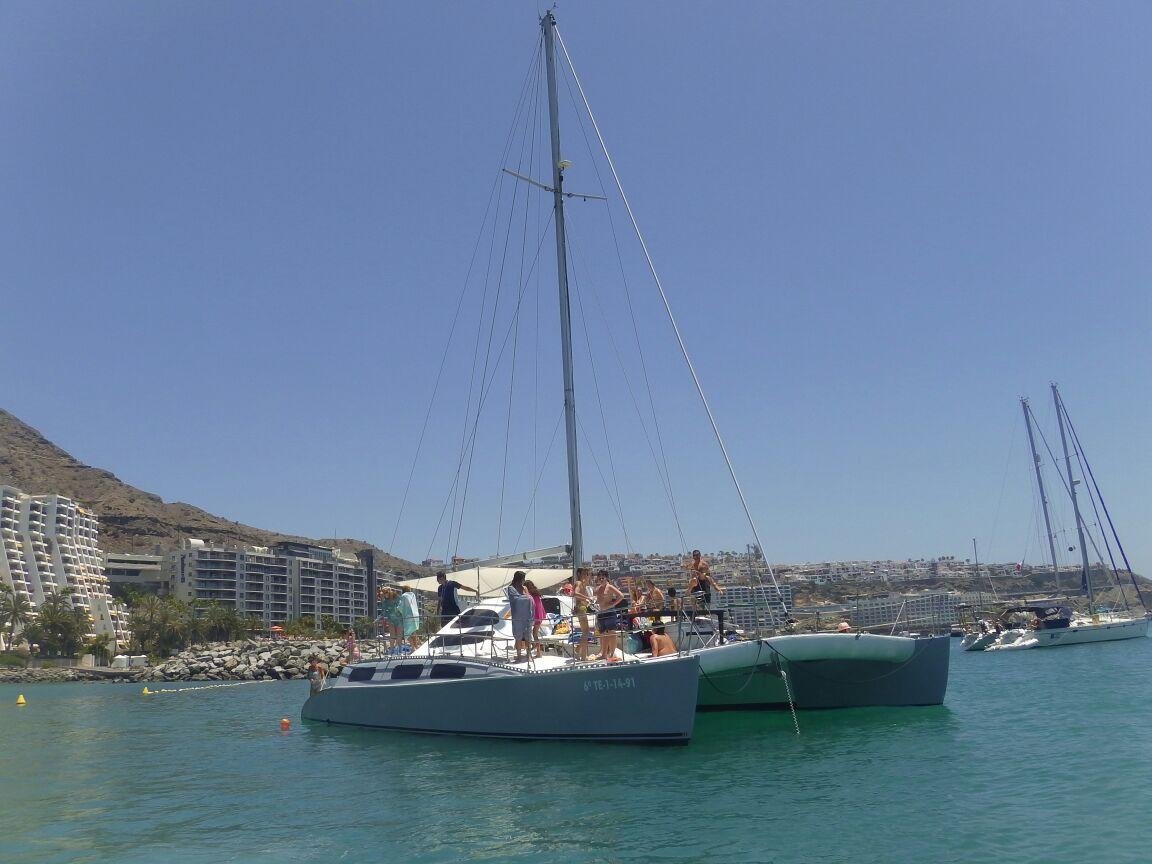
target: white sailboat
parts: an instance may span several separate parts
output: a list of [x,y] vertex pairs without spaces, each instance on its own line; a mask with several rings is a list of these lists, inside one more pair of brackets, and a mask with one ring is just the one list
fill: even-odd
[[[1047,600],[1017,605],[1005,610],[1005,615],[1032,615],[1031,619],[1021,626],[1006,629],[984,650],[996,651],[1054,647],[1146,637],[1148,629],[1148,613],[1121,613],[1097,610],[1087,549],[1085,525],[1076,492],[1082,481],[1074,476],[1072,454],[1069,445],[1069,430],[1074,434],[1056,383],[1050,385],[1058,423],[1066,471],[1064,483],[1072,502],[1081,559],[1081,587],[1087,598],[1088,614],[1075,614],[1070,606],[1058,600]],[[1050,517],[1033,427],[1033,417],[1027,398],[1021,399],[1042,509],[1054,576],[1059,569]],[[1128,563],[1109,516],[1108,521],[1126,567]],[[1077,442],[1077,455],[1083,456]],[[1133,580],[1139,597],[1139,588]]]
[[[947,636],[919,638],[863,633],[784,634],[727,643],[717,627],[702,641],[702,625],[678,623],[681,648],[689,648],[700,665],[699,707],[703,709],[933,705],[942,703],[948,680],[949,640]],[[557,46],[562,53],[637,239],[714,436],[723,457],[758,548],[764,548],[726,448],[652,260],[551,11],[542,18],[544,57],[546,61],[551,169],[551,186],[505,168],[505,172],[552,195],[559,298],[570,533],[569,552],[574,569],[585,560],[581,507],[565,217],[565,167],[560,141],[556,75]],[[474,627],[467,613],[446,625],[426,647],[426,654],[462,652],[474,656],[501,654],[503,636],[499,626]],[[481,605],[501,622],[506,610],[498,597]],[[561,661],[548,657],[524,663],[540,669]],[[470,570],[449,577],[468,584]],[[767,574],[780,595],[773,571],[769,565]],[[623,655],[626,660],[646,655]]]

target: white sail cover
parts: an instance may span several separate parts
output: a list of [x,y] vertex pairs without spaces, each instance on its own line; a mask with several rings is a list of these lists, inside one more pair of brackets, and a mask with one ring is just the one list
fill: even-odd
[[[542,593],[548,593],[550,589],[560,584],[572,574],[570,569],[507,567],[485,567],[463,569],[447,573],[447,578],[458,582],[462,585],[471,588],[478,588],[480,596],[500,595],[504,586],[510,583],[513,575],[517,570],[524,570],[528,580],[532,581]],[[403,583],[409,585],[418,591],[435,592],[437,588],[436,577],[426,577],[421,579],[407,580]]]

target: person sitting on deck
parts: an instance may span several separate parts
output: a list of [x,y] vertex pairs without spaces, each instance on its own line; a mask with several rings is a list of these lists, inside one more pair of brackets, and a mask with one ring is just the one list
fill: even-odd
[[657,624],[653,629],[650,642],[651,644],[651,654],[653,658],[676,653],[676,648],[671,637],[667,636],[665,632],[665,628],[663,624]]

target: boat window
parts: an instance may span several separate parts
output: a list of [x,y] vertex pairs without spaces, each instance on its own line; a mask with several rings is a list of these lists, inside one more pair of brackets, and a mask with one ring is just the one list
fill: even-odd
[[549,613],[560,615],[562,614],[560,599],[557,597],[542,597],[542,603],[546,612]]
[[466,672],[466,667],[460,664],[438,663],[432,666],[429,677],[436,679],[461,678],[465,676]]
[[458,647],[464,645],[471,645],[483,643],[489,640],[488,636],[477,634],[470,634],[456,635],[449,635],[435,636],[429,643],[429,648],[435,648]]
[[419,678],[423,669],[423,664],[406,663],[397,666],[392,669],[391,676],[392,680],[409,680]]
[[499,621],[499,616],[497,612],[491,609],[473,607],[461,614],[451,625],[453,629],[461,628],[490,627],[496,625]]
[[351,668],[348,677],[350,681],[359,681],[370,680],[374,675],[376,671],[376,666],[357,666]]

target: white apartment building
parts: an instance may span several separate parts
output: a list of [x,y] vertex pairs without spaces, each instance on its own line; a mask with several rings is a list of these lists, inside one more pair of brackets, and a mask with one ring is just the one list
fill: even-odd
[[10,486],[0,486],[0,535],[3,539],[3,554],[0,558],[0,579],[17,593],[26,597],[36,610],[49,595],[73,588],[72,605],[89,613],[93,623],[93,633],[110,635],[118,648],[126,647],[130,637],[126,607],[112,599],[104,572],[98,540],[98,521],[95,515],[70,499],[59,495],[30,495]]
[[897,629],[914,629],[921,627],[941,628],[957,623],[957,604],[963,602],[964,595],[954,592],[936,592],[919,594],[906,594],[892,593],[885,596],[861,597],[847,603],[853,627],[863,629],[896,625]]
[[329,616],[345,624],[370,614],[368,598],[369,579],[365,569],[357,558],[345,555],[340,550],[300,543],[282,543],[269,547],[249,547],[232,548],[212,547],[197,539],[184,540],[183,548],[168,557],[166,579],[176,597],[186,600],[213,600],[232,606],[243,616],[260,620],[265,627],[298,619],[302,616]]

